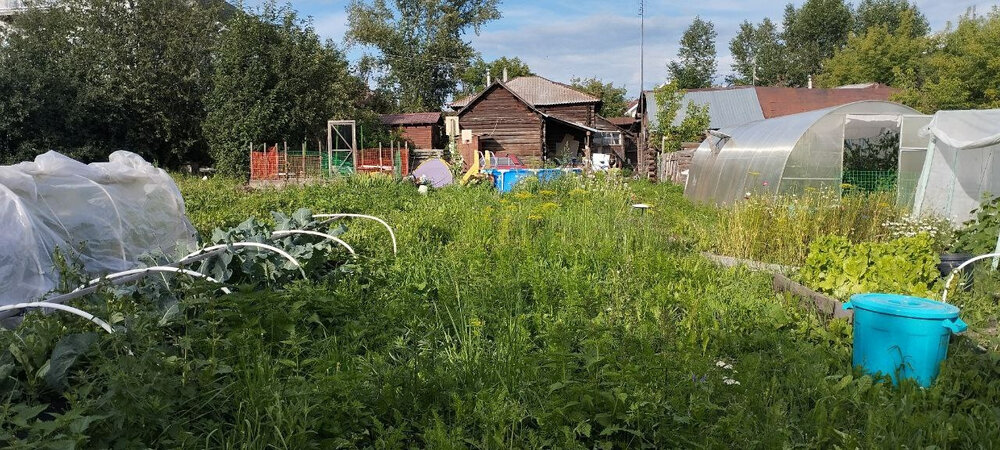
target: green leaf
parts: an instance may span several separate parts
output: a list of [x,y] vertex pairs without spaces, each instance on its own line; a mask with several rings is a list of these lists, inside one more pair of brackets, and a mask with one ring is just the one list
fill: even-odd
[[81,333],[68,335],[64,337],[58,342],[53,350],[50,358],[46,364],[44,375],[44,379],[47,385],[54,390],[61,391],[65,389],[67,385],[67,375],[69,370],[79,357],[83,354],[93,345],[97,338],[96,333]]

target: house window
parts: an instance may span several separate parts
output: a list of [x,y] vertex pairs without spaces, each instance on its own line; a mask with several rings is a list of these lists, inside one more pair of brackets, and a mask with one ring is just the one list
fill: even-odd
[[621,132],[598,132],[594,138],[595,145],[600,146],[617,146],[622,145],[622,139]]

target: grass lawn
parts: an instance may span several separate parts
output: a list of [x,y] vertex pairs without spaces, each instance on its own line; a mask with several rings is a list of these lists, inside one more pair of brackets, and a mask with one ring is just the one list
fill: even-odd
[[[5,447],[304,448],[641,448],[912,447],[989,448],[1000,442],[1000,355],[980,352],[966,338],[955,338],[936,384],[925,390],[908,381],[898,388],[851,369],[851,328],[843,320],[829,323],[797,308],[797,299],[773,293],[769,276],[740,269],[721,269],[698,255],[706,227],[718,220],[716,211],[687,203],[678,187],[605,179],[567,179],[501,196],[486,187],[448,188],[419,195],[413,187],[374,177],[280,190],[250,191],[229,180],[180,179],[190,218],[204,237],[254,216],[268,222],[271,209],[289,214],[304,206],[316,213],[367,213],[385,218],[397,231],[400,252],[394,256],[385,229],[373,223],[349,220],[341,237],[360,253],[355,260],[338,250],[312,267],[307,281],[292,276],[240,280],[233,295],[220,295],[211,285],[179,277],[166,286],[158,280],[85,298],[76,305],[114,322],[122,331],[110,336],[74,316],[31,314],[18,330],[0,332],[0,444]],[[654,205],[644,215],[630,209],[636,201]]]

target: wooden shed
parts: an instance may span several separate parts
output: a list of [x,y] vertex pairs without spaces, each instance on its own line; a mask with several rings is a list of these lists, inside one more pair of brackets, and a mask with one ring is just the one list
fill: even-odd
[[414,149],[440,149],[444,148],[443,118],[440,112],[423,112],[421,113],[389,114],[380,116],[380,122],[394,131],[399,133],[403,139],[410,142]]
[[493,83],[480,93],[452,102],[451,107],[458,109],[459,127],[464,132],[478,137],[481,150],[494,152],[498,155],[517,155],[526,165],[539,166],[547,162],[563,164],[580,164],[594,153],[611,153],[618,162],[626,162],[623,130],[596,113],[602,103],[599,99],[578,91],[569,86],[536,76],[527,76]]

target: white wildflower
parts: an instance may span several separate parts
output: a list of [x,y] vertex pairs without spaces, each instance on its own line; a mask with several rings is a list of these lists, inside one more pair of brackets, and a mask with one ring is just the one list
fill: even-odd
[[742,384],[738,381],[734,379],[728,377],[724,377],[723,380],[724,384],[729,385],[739,385]]

